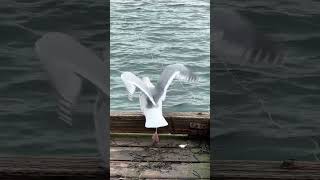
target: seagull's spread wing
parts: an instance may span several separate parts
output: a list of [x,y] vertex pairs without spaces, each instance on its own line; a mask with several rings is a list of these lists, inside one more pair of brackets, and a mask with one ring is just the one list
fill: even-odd
[[147,107],[147,103],[148,105],[147,100],[147,99],[145,95],[143,94],[145,93],[140,93],[139,98],[140,108],[141,112],[144,112],[146,107]]
[[41,51],[42,47],[40,46],[36,47],[37,56],[38,55],[48,74],[50,82],[56,91],[58,98],[58,118],[66,122],[67,124],[72,125],[72,107],[76,102],[80,94],[82,83],[82,79],[72,71],[70,70],[68,65],[62,64],[55,60],[54,57],[47,56],[46,51]]
[[[65,73],[66,76],[62,77],[64,80],[64,84],[61,83],[61,81],[57,80],[58,76],[53,76],[53,74],[51,74],[52,80],[53,83],[56,88],[58,96],[58,111],[59,119],[63,120],[64,121],[70,125],[72,125],[72,109],[78,98],[80,94],[82,82],[82,79],[78,76],[74,74],[70,73],[69,74]],[[59,74],[59,76],[62,76],[64,74]]]
[[214,44],[213,49],[214,55],[226,62],[237,64],[242,64],[246,63],[253,64],[280,64],[284,61],[285,57],[285,50],[270,37],[266,36],[264,33],[258,32],[254,26],[249,20],[239,13],[235,11],[231,10],[216,8],[213,17],[213,26],[215,29],[213,34]]
[[51,32],[42,36],[36,43],[36,52],[40,55],[40,59],[45,65],[50,63],[59,64],[63,67],[67,67],[71,71],[76,74],[89,81],[102,91],[103,93],[108,94],[109,92],[107,86],[107,77],[106,71],[107,67],[107,63],[102,61],[96,54],[89,49],[85,47],[69,35],[57,32]]
[[172,82],[174,78],[182,80],[193,81],[197,80],[197,77],[191,71],[191,70],[182,64],[174,64],[166,67],[160,76],[159,81],[156,87],[156,91],[157,91],[154,96],[154,99],[156,103],[160,100],[164,101],[166,96],[166,93],[168,88]]
[[61,119],[71,124],[71,111],[70,109],[79,95],[83,78],[86,79],[96,86],[98,90],[98,95],[95,110],[95,114],[96,137],[101,158],[102,167],[106,167],[107,158],[107,154],[108,130],[106,117],[108,117],[107,110],[107,96],[109,95],[109,91],[107,87],[107,63],[98,58],[91,50],[85,47],[68,35],[61,33],[47,33],[36,42],[35,49],[42,63],[48,72],[52,83],[59,95],[59,115]]
[[107,85],[107,74],[105,73],[107,68],[106,64],[100,59],[89,49],[82,45],[70,36],[62,33],[55,32],[51,32],[42,36],[35,44],[35,51],[49,74],[50,80],[57,91],[59,96],[59,101],[58,110],[59,118],[71,125],[71,107],[75,102],[80,93],[82,81],[81,77],[88,80],[101,90],[104,94],[108,94]]
[[142,80],[132,73],[130,72],[124,72],[121,74],[121,78],[125,85],[128,91],[129,95],[128,94],[129,99],[132,99],[132,97],[137,87],[147,96],[152,103],[153,105],[157,105],[156,104],[152,95],[150,91],[143,82]]

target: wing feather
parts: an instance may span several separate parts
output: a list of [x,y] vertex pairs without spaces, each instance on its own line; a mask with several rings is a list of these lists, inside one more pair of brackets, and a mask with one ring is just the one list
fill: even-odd
[[167,66],[161,74],[156,89],[157,91],[154,96],[154,99],[157,104],[159,100],[160,100],[164,101],[165,99],[167,90],[170,85],[174,79],[178,79],[188,81],[195,81],[197,80],[197,76],[194,74],[193,74],[191,70],[182,64],[175,64]]
[[143,82],[142,80],[132,73],[130,72],[124,72],[121,74],[121,78],[125,85],[129,95],[128,94],[129,99],[132,99],[132,97],[137,87],[149,98],[153,105],[157,105],[156,104],[152,95],[150,91]]

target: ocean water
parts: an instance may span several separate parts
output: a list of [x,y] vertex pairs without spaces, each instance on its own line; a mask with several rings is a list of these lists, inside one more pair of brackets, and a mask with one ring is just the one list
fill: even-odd
[[[230,73],[212,63],[215,72],[212,77],[219,79],[214,85],[213,108],[214,118],[212,131],[214,136],[213,145],[214,159],[245,159],[280,160],[291,158],[302,160],[316,160],[319,156],[320,151],[317,145],[320,141],[319,100],[319,64],[320,53],[318,43],[320,39],[320,22],[319,2],[309,0],[235,1],[214,0],[215,6],[223,8],[233,8],[249,18],[259,31],[266,32],[277,38],[278,42],[288,49],[287,61],[280,67],[263,67],[231,66],[238,81],[233,83]],[[56,100],[39,61],[34,55],[33,46],[38,37],[12,24],[17,23],[42,33],[50,31],[59,31],[73,35],[83,44],[92,49],[99,55],[105,45],[106,1],[77,1],[45,0],[43,1],[5,1],[0,6],[0,31],[1,35],[0,54],[0,154],[24,155],[89,154],[96,153],[92,113],[96,90],[87,82],[80,99],[79,105],[74,112],[74,126],[70,127],[56,118]],[[208,63],[209,49],[208,35],[209,31],[209,1],[188,1],[162,1],[157,4],[153,1],[111,1],[111,105],[111,111],[138,111],[138,100],[132,102],[128,101],[125,90],[119,79],[121,72],[129,70],[140,76],[149,76],[155,83],[164,65],[174,63],[183,63],[192,68],[200,77],[200,82],[193,84],[175,82],[171,87],[163,111],[209,111],[209,67]],[[272,120],[263,109],[258,100],[264,100],[265,110],[272,116]],[[249,92],[241,88],[238,83],[250,88]],[[252,92],[260,98],[253,97]]]
[[[17,24],[31,29],[39,34],[55,31],[67,33],[101,56],[106,44],[107,3],[103,0],[95,1],[79,1],[46,0],[42,1],[5,1],[0,6],[0,31],[1,35],[0,52],[0,155],[90,155],[97,154],[92,113],[96,94],[95,87],[85,81],[79,101],[73,112],[73,126],[71,127],[57,118],[56,106],[57,102],[54,92],[48,81],[48,77],[34,51],[34,43],[41,37],[21,28]],[[129,102],[123,84],[119,81],[120,71],[129,70],[140,76],[145,75],[150,77],[153,82],[157,79],[163,66],[175,63],[182,63],[190,67],[200,78],[199,82],[192,84],[176,82],[171,85],[163,111],[209,111],[209,105],[209,5],[209,1],[187,1],[183,3],[179,1],[170,1],[159,3],[152,1],[111,1],[111,60],[110,64],[111,80],[111,110],[118,111],[138,111],[138,101]]]
[[110,21],[111,25],[110,44],[111,48],[110,53],[110,94],[111,92],[110,107],[111,111],[140,111],[138,92],[132,102],[128,100],[127,92],[120,78],[122,72],[129,71],[141,78],[145,76],[150,78],[152,83],[156,84],[161,73],[165,66],[176,63],[181,63],[189,67],[199,77],[199,81],[195,83],[187,83],[179,81],[174,81],[168,89],[166,100],[163,104],[163,112],[182,111],[209,111],[210,93],[210,0],[190,0],[186,1],[176,0],[156,1],[142,0],[138,1],[132,0],[111,0],[111,6]]
[[96,92],[94,87],[90,84],[86,82],[79,100],[79,106],[75,107],[73,127],[71,127],[62,121],[57,119],[56,105],[57,103],[53,90],[48,81],[48,77],[34,51],[34,44],[39,37],[17,26],[17,24],[30,28],[41,34],[54,31],[62,32],[71,35],[83,44],[94,51],[99,55],[105,47],[107,38],[106,33],[107,7],[104,0],[92,1],[75,1],[46,0],[42,1],[5,1],[0,4],[0,32],[1,36],[0,49],[0,155],[36,155],[75,154],[87,155],[96,153],[96,147],[92,115]]
[[[230,65],[231,73],[227,71],[224,67],[214,63],[214,58],[212,66],[214,70],[213,76],[216,80],[213,90],[213,100],[214,116],[212,132],[212,146],[215,159],[244,159],[267,160],[283,160],[291,158],[301,160],[318,160],[320,156],[319,144],[320,140],[320,86],[319,82],[320,56],[320,47],[318,42],[320,38],[320,2],[309,0],[305,1],[291,0],[252,1],[230,0],[216,0],[213,5],[220,8],[236,10],[251,21],[258,31],[267,33],[275,38],[277,42],[287,49],[287,58],[282,66],[272,67],[261,66],[257,67]],[[241,86],[247,87],[249,91],[242,88]],[[236,80],[232,80],[232,76],[236,77]]]

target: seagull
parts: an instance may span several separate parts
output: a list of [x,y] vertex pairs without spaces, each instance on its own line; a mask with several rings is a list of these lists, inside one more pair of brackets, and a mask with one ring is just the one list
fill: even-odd
[[92,83],[97,89],[97,95],[94,108],[94,118],[96,137],[100,159],[100,166],[106,170],[108,157],[107,153],[108,131],[107,132],[108,126],[107,119],[108,115],[107,108],[108,96],[109,92],[107,88],[107,62],[100,59],[90,50],[82,45],[72,37],[66,34],[58,32],[50,32],[45,34],[35,42],[35,51],[44,67],[48,73],[51,84],[55,88],[58,99],[58,118],[66,122],[67,124],[72,125],[72,115],[71,108],[75,105],[80,93],[83,79],[85,79]]
[[133,99],[133,95],[138,87],[141,92],[139,98],[140,104],[140,108],[143,113],[145,117],[145,128],[156,128],[155,132],[152,137],[153,143],[158,145],[159,141],[159,137],[157,132],[157,128],[169,125],[163,116],[162,111],[162,103],[165,99],[168,88],[174,79],[184,80],[193,82],[197,80],[197,76],[188,68],[182,64],[174,64],[172,65],[168,65],[163,71],[160,76],[158,83],[154,86],[148,77],[144,77],[141,79],[132,73],[130,72],[124,72],[121,74],[121,78],[128,92],[128,99],[132,101]]
[[268,36],[264,33],[258,31],[252,23],[246,17],[242,15],[238,12],[232,9],[215,8],[214,11],[212,21],[213,33],[213,54],[216,58],[212,59],[214,63],[216,60],[226,62],[231,64],[250,65],[279,65],[283,64],[286,57],[286,52],[284,48],[275,42],[274,38]]

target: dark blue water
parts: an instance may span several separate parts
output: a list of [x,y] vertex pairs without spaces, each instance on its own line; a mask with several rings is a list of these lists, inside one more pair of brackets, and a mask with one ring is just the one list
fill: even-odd
[[14,154],[27,155],[34,154],[38,155],[71,154],[91,154],[96,153],[96,147],[92,115],[96,92],[94,87],[86,82],[78,105],[74,110],[74,123],[72,128],[62,121],[57,119],[56,106],[56,100],[53,90],[48,82],[47,74],[42,67],[39,60],[36,56],[34,50],[34,43],[39,37],[14,25],[19,24],[28,27],[41,34],[52,31],[58,31],[71,35],[83,44],[94,51],[99,55],[105,47],[107,37],[106,32],[107,7],[105,1],[75,1],[45,0],[43,1],[9,1],[1,2],[0,9],[0,32],[1,36],[0,49],[0,154]]
[[228,65],[230,72],[226,71],[225,67],[217,64],[213,65],[215,69],[214,77],[216,81],[213,99],[214,117],[212,133],[214,137],[213,142],[214,159],[243,159],[280,160],[292,158],[303,160],[316,160],[320,158],[320,150],[319,146],[320,140],[320,83],[320,47],[318,42],[320,38],[320,2],[310,0],[304,1],[293,0],[287,1],[225,1],[215,0],[215,7],[227,9],[234,9],[250,20],[259,32],[265,32],[276,39],[276,43],[285,46],[288,54],[285,62],[282,66],[270,67],[257,67]]

